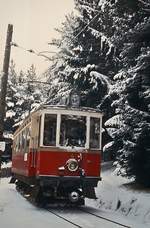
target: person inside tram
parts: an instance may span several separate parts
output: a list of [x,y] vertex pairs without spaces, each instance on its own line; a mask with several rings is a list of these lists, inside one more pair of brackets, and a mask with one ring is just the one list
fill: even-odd
[[76,127],[72,127],[68,133],[68,138],[67,136],[68,140],[68,145],[71,146],[84,146],[85,140],[84,134],[82,133],[84,133],[82,128]]
[[81,147],[85,145],[85,129],[84,125],[79,124],[77,121],[71,121],[67,122],[64,122],[61,127],[60,144],[62,146],[77,146]]

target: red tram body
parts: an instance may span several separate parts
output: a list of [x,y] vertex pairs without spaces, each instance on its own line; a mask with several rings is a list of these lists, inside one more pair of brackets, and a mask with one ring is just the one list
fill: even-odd
[[100,179],[101,161],[101,145],[102,113],[101,113],[95,109],[81,108],[69,108],[65,106],[50,106],[43,106],[29,115],[17,130],[14,135],[12,162],[12,172],[15,180],[20,184],[28,186],[38,193],[37,195],[41,194],[50,199],[67,199],[74,203],[83,203],[84,197],[95,198],[95,193],[94,189]]

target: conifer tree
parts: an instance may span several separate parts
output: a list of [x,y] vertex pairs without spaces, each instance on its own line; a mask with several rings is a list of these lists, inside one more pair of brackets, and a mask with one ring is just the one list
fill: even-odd
[[[66,17],[66,21],[62,25],[61,29],[56,30],[62,35],[61,39],[54,39],[51,44],[59,48],[59,51],[55,59],[55,63],[52,67],[54,73],[54,70],[60,74],[63,81],[69,83],[71,87],[75,87],[81,91],[82,99],[82,105],[96,107],[100,102],[106,92],[106,87],[102,83],[99,77],[97,79],[94,74],[89,74],[93,71],[97,71],[111,78],[117,72],[118,66],[118,60],[114,58],[112,59],[111,57],[114,53],[114,47],[110,41],[110,37],[112,32],[112,24],[111,19],[107,13],[102,11],[99,5],[97,0],[89,1],[82,1],[76,0],[75,4],[79,14],[75,15],[72,14]],[[57,77],[57,74],[54,76]]]
[[[150,96],[149,64],[149,54],[150,44],[149,39],[150,35],[149,30],[149,17],[148,8],[150,5],[145,3],[147,1],[133,1],[135,2],[127,1],[123,3],[126,5],[124,13],[121,7],[122,0],[116,2],[115,8],[118,13],[118,17],[124,17],[124,14],[128,14],[128,16],[132,17],[132,22],[128,28],[126,36],[126,42],[124,42],[122,50],[120,54],[123,67],[119,74],[115,75],[116,82],[110,93],[111,98],[115,94],[117,99],[114,99],[112,105],[116,110],[116,116],[106,122],[107,127],[109,127],[109,130],[113,139],[110,149],[116,150],[116,155],[120,169],[119,170],[123,175],[127,175],[129,177],[134,177],[137,182],[150,187],[150,174],[149,170],[150,164],[150,155],[149,157],[150,146],[148,138],[150,137],[150,112],[149,108]],[[118,123],[115,121],[117,116],[119,116],[120,122]]]
[[35,66],[32,64],[28,70],[27,69],[26,78],[27,82],[29,82],[27,88],[29,94],[32,94],[33,93],[35,88],[34,83],[31,82],[33,82],[37,79]]
[[17,74],[15,68],[15,64],[12,60],[9,69],[8,86],[7,97],[6,96],[7,103],[7,108],[5,124],[5,131],[12,133],[14,132],[24,118],[32,111],[43,102],[44,98],[42,94],[42,88],[38,85],[34,83],[37,79],[36,71],[34,65],[31,65],[31,66],[27,72],[27,73],[22,72],[21,70],[19,74]]
[[16,104],[15,93],[16,95],[17,89],[16,91],[17,81],[17,75],[15,67],[15,64],[13,60],[11,60],[9,69],[8,82],[8,86],[6,100],[6,104],[7,106],[5,122],[4,127],[4,131],[10,134],[14,133],[13,132],[13,126],[15,122],[16,113],[14,112],[14,108]]
[[27,111],[29,114],[34,107],[39,106],[40,100],[41,99],[43,99],[39,96],[41,95],[38,87],[40,86],[36,84],[37,78],[36,69],[34,65],[32,64],[28,70],[27,71],[26,75],[25,92],[26,96],[25,94],[24,108],[25,106]]

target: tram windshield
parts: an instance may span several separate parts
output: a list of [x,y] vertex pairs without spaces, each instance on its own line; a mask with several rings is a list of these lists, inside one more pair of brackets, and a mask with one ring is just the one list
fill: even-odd
[[46,146],[54,146],[58,143],[57,147],[58,146],[67,147],[78,147],[85,148],[86,145],[89,145],[89,148],[95,149],[99,149],[100,147],[100,118],[92,117],[90,117],[89,128],[88,130],[87,127],[87,116],[72,115],[66,114],[61,114],[61,120],[57,122],[58,117],[57,114],[45,114],[44,123],[43,145]]
[[72,146],[81,147],[85,147],[86,139],[86,117],[81,116],[69,115],[62,115],[61,119],[60,136],[60,145],[63,146]]

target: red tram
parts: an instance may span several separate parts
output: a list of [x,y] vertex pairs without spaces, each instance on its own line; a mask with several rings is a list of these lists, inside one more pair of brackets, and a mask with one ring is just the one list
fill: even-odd
[[74,108],[63,106],[54,106],[46,105],[41,107],[29,115],[15,133],[14,137],[12,159],[12,168],[13,178],[19,186],[23,187],[30,188],[39,201],[43,196],[48,200],[64,199],[75,204],[84,204],[84,197],[95,198],[95,192],[94,187],[96,187],[99,180],[101,180],[100,176],[101,162],[101,145],[102,113],[95,109],[85,108]]

